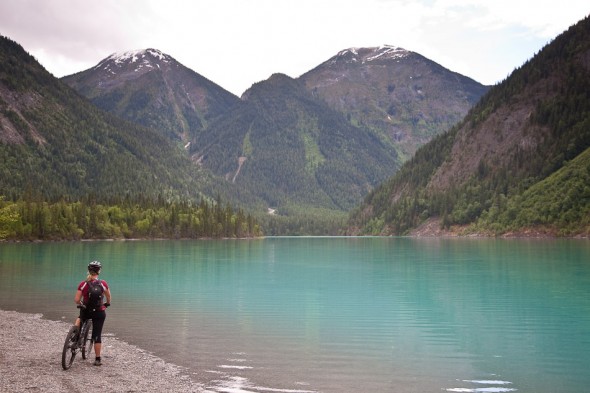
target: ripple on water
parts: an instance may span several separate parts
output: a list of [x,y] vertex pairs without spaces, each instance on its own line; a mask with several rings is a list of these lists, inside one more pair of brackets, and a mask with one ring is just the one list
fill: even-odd
[[[512,382],[500,380],[461,380],[461,382],[468,384],[473,386],[467,387],[448,388],[445,390],[449,392],[470,393],[472,392],[477,393],[499,393],[512,392],[517,390],[516,388],[508,387],[506,385],[512,385]],[[500,385],[498,386],[490,386],[492,385]]]

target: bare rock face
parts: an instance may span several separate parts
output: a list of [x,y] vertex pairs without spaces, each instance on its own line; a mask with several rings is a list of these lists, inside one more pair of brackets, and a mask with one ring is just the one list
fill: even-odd
[[449,70],[417,53],[393,46],[386,45],[379,47],[346,49],[300,77],[308,89],[328,103],[332,108],[348,114],[352,121],[365,125],[384,135],[399,148],[401,155],[406,158],[411,157],[417,148],[428,141],[434,136],[445,131],[465,116],[468,111],[489,88],[469,78]]

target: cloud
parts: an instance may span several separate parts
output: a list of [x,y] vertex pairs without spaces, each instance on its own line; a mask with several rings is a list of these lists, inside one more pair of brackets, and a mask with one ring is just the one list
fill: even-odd
[[309,70],[345,48],[391,44],[421,53],[446,67],[488,84],[498,81],[540,49],[547,42],[587,14],[586,6],[578,0],[419,0],[193,0],[125,0],[78,1],[74,0],[21,0],[17,1],[0,1],[0,32],[18,42],[56,76],[62,76],[90,68],[111,53],[153,47],[168,53],[182,63],[234,93],[240,94],[253,83],[268,78],[272,73],[281,72],[296,77]]
[[497,0],[493,1],[483,0],[438,0],[433,3],[433,8],[454,10],[465,19],[465,25],[472,29],[499,31],[505,29],[522,28],[534,35],[546,38],[554,37],[572,24],[583,18],[588,12],[587,5],[577,0]]
[[31,0],[22,0],[14,2],[0,2],[0,26],[2,26],[2,33],[17,41],[33,54],[51,71],[57,72],[59,76],[65,75],[63,71],[70,72],[82,70],[73,68],[78,65],[87,65],[113,51],[131,44],[141,35],[137,28],[137,18],[131,25],[128,15],[133,14],[128,3],[111,0],[105,0],[98,2],[88,2],[64,0],[41,1]]

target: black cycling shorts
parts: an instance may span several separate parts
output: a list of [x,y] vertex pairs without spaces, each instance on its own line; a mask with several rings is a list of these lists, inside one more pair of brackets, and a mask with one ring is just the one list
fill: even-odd
[[106,312],[104,310],[100,311],[91,311],[81,310],[80,316],[82,324],[84,320],[88,319],[92,319],[93,326],[92,327],[92,338],[95,343],[101,343],[101,336],[102,330],[106,316]]

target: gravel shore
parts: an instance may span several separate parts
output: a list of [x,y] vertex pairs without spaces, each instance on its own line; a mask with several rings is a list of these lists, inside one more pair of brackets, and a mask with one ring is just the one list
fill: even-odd
[[42,319],[42,314],[28,314],[0,310],[0,392],[87,392],[91,391],[116,392],[205,392],[204,388],[184,373],[181,367],[168,363],[139,348],[112,337],[104,337],[102,355],[103,365],[99,367],[93,365],[94,353],[86,361],[78,354],[70,370],[63,370],[61,364],[61,355],[65,337],[71,325],[67,323]]

